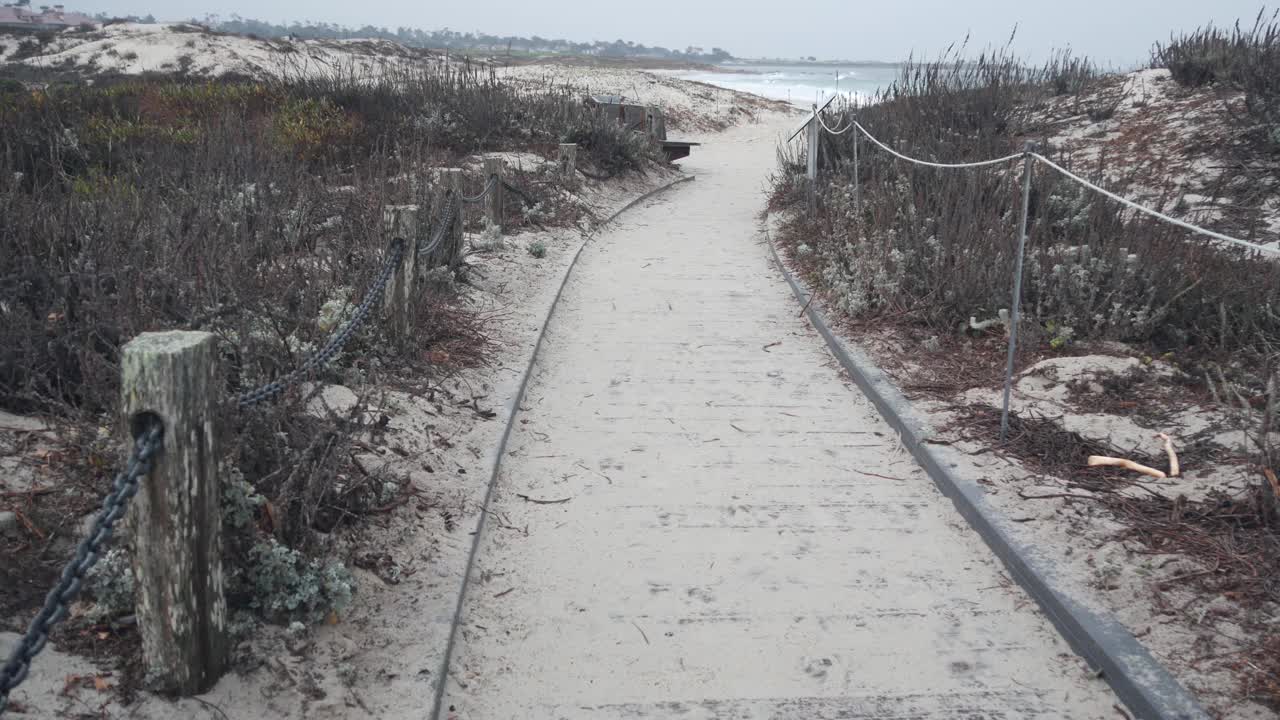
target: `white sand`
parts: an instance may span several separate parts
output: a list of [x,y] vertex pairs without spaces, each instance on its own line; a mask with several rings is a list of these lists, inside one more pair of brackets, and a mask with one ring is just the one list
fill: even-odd
[[[752,118],[760,112],[769,110],[792,111],[783,104],[748,94],[677,79],[658,72],[627,68],[596,67],[576,64],[544,63],[496,69],[498,76],[511,79],[528,87],[567,87],[583,94],[598,95],[623,95],[627,102],[657,106],[663,110],[669,131],[689,132],[711,130],[734,125]],[[669,132],[671,139],[677,138]]]
[[[443,57],[435,53],[412,50],[393,42],[377,40],[313,40],[301,41],[253,39],[242,36],[207,33],[192,25],[123,23],[105,26],[96,32],[64,31],[42,55],[14,62],[33,68],[76,69],[87,72],[110,72],[128,74],[151,72],[176,72],[184,67],[190,75],[216,77],[232,73],[257,77],[286,75],[296,77],[318,76],[340,72],[369,75],[393,68],[424,63],[443,63]],[[7,47],[6,56],[12,55],[22,37],[0,34],[0,44]]]
[[[1100,175],[1111,190],[1180,219],[1210,227],[1238,212],[1239,196],[1257,189],[1246,183],[1234,182],[1242,177],[1223,156],[1223,150],[1236,142],[1240,131],[1229,118],[1231,112],[1244,118],[1243,92],[1228,88],[1187,88],[1174,81],[1167,69],[1146,69],[1104,81],[1100,89],[1081,98],[1066,95],[1032,111],[1037,121],[1043,122],[1050,147],[1067,155],[1070,167],[1092,179]],[[1273,203],[1262,208],[1258,236],[1248,240],[1272,247],[1280,247],[1280,204]]]

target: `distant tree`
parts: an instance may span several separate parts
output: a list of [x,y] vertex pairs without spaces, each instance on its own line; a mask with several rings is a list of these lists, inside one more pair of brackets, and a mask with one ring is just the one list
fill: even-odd
[[215,15],[206,15],[205,24],[212,28],[227,32],[265,37],[292,37],[306,39],[339,39],[368,38],[393,40],[409,46],[452,49],[479,49],[493,52],[515,48],[536,52],[624,57],[671,58],[702,62],[720,62],[734,57],[726,50],[714,47],[709,54],[698,46],[688,46],[683,52],[658,46],[652,47],[626,40],[581,42],[540,37],[498,36],[476,32],[461,33],[446,27],[435,31],[398,27],[393,32],[387,28],[368,25],[355,29],[328,23],[294,21],[286,25],[245,18],[233,13],[227,20],[221,20]]

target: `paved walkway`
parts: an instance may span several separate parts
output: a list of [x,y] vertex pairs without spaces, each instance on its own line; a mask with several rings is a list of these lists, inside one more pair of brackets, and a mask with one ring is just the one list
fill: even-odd
[[840,374],[807,324],[756,234],[764,184],[774,165],[775,126],[746,127],[712,139],[686,163],[699,179],[632,213],[585,252],[557,311],[504,465],[472,580],[445,703],[459,719],[646,718],[1115,718],[1114,697],[1083,665],[1023,594],[1010,587],[995,559],[904,452],[870,405]]

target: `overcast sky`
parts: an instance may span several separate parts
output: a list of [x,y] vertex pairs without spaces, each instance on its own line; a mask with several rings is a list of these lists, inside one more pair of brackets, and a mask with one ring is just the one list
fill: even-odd
[[[1243,17],[1251,21],[1263,5],[1255,0],[881,0],[810,0],[806,2],[729,0],[417,0],[64,0],[68,7],[91,12],[144,15],[150,13],[162,20],[232,14],[272,21],[312,20],[350,25],[400,26],[485,32],[497,35],[536,35],[582,41],[621,39],[666,47],[720,46],[741,57],[792,57],[812,55],[820,58],[898,60],[915,51],[929,56],[970,33],[972,47],[1004,43],[1016,24],[1018,31],[1015,47],[1023,56],[1040,57],[1050,48],[1069,47],[1109,64],[1127,65],[1145,59],[1152,42],[1210,21],[1225,25]],[[34,0],[34,6],[55,0]]]

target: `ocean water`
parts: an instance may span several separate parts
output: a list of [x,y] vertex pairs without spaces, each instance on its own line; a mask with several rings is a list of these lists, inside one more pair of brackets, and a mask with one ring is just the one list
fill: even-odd
[[823,103],[834,94],[866,103],[881,89],[897,78],[899,71],[897,66],[847,64],[843,65],[812,65],[731,63],[721,66],[725,71],[680,72],[678,77],[785,101],[806,109],[815,102]]

